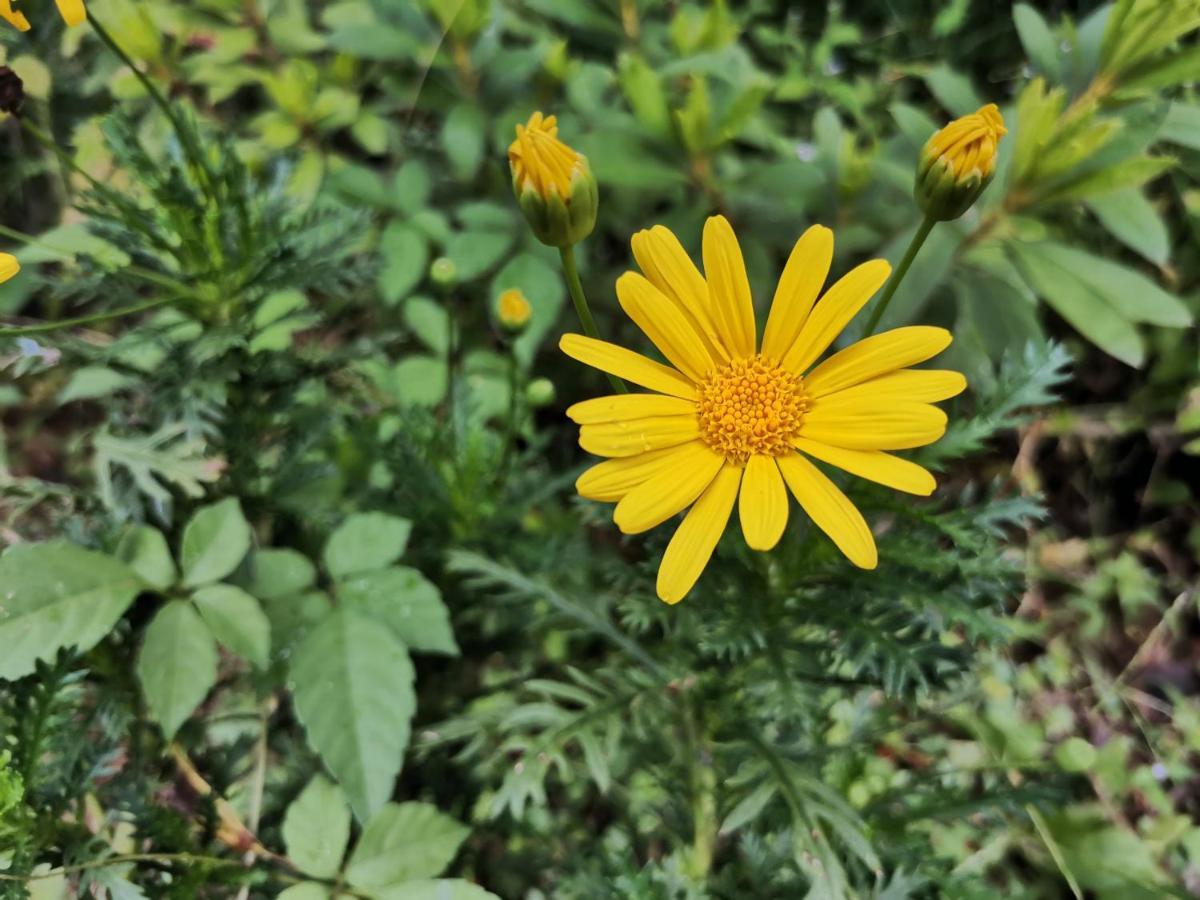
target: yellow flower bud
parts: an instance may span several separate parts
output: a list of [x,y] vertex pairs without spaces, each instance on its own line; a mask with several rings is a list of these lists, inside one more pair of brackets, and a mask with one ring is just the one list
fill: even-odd
[[0,285],[9,280],[19,272],[20,267],[16,257],[6,253],[0,253]]
[[918,166],[914,196],[925,213],[942,222],[958,218],[975,202],[994,175],[999,142],[1007,132],[996,104],[987,104],[974,113],[958,118],[934,134],[923,148]]
[[591,233],[595,225],[598,201],[597,185],[586,158],[558,139],[556,118],[535,112],[526,125],[516,125],[516,138],[508,150],[514,190],[520,207],[538,239],[550,246],[563,247],[575,244]]
[[530,322],[532,315],[532,306],[521,290],[515,288],[506,290],[500,294],[496,306],[496,318],[501,327],[507,332],[515,336],[523,332]]

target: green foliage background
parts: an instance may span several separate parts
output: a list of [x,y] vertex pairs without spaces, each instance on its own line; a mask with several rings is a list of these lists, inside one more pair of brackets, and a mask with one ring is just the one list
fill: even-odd
[[[90,0],[88,9],[169,103],[165,109],[89,24],[64,33],[50,2],[23,2],[35,30],[0,32],[0,56],[25,82],[22,116],[0,120],[0,241],[24,266],[0,298],[0,897],[592,898],[1186,897],[1200,890],[1200,715],[1195,668],[1200,364],[1194,320],[1200,301],[1200,7],[1192,0],[1044,4],[681,2],[661,0]],[[653,598],[664,534],[621,539],[601,506],[572,496],[584,461],[562,409],[606,386],[554,347],[572,322],[556,254],[530,236],[512,198],[505,151],[515,124],[537,109],[558,115],[563,139],[587,154],[600,186],[599,227],[577,252],[605,336],[645,349],[612,295],[634,231],[663,222],[695,252],[705,216],[722,211],[738,229],[760,311],[794,239],[814,221],[836,231],[835,275],[874,255],[897,261],[920,219],[910,192],[918,151],[937,126],[994,101],[1009,124],[996,179],[966,217],[936,227],[883,322],[945,324],[956,341],[938,363],[969,375],[945,438],[916,457],[939,472],[939,493],[916,503],[858,481],[845,486],[879,533],[880,569],[856,571],[800,515],[767,557],[728,534],[697,590],[675,609]],[[510,343],[493,323],[495,298],[514,286],[533,303],[531,328]]]

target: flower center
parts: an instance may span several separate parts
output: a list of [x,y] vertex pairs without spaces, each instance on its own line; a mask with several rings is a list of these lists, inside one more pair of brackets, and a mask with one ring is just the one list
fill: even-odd
[[712,373],[700,384],[699,421],[702,439],[713,449],[735,463],[743,464],[754,454],[784,456],[793,452],[791,440],[798,432],[810,403],[801,378],[783,369],[761,355],[743,359],[736,359]]

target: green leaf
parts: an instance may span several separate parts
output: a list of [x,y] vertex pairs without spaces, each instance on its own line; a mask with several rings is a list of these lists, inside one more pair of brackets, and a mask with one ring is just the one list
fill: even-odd
[[445,357],[448,351],[450,338],[450,322],[448,314],[444,307],[425,297],[411,297],[405,304],[403,315],[406,325],[435,355]]
[[376,895],[377,900],[500,900],[496,895],[470,882],[459,879],[435,879],[414,881],[388,889]]
[[1013,242],[1011,246],[1018,262],[1030,283],[1043,299],[1086,338],[1112,356],[1131,366],[1140,366],[1144,360],[1144,345],[1133,324],[1123,317],[1085,283],[1081,281],[1033,243]]
[[942,63],[925,73],[924,79],[930,90],[940,103],[955,116],[959,116],[974,112],[983,105],[983,100],[976,91],[969,78]]
[[381,235],[379,251],[384,262],[378,277],[378,285],[382,299],[389,304],[394,304],[405,298],[425,275],[428,262],[428,247],[424,234],[403,222],[391,222]]
[[351,813],[342,790],[322,775],[316,775],[295,801],[289,805],[283,821],[282,832],[288,858],[303,872],[317,878],[333,878],[341,870],[341,864],[350,836]]
[[254,551],[248,559],[245,578],[240,582],[249,593],[261,599],[268,599],[301,593],[312,586],[316,578],[316,568],[306,556],[292,549],[279,548]]
[[490,297],[497,298],[506,290],[513,288],[520,289],[531,305],[532,316],[525,330],[515,343],[515,348],[518,358],[526,362],[531,360],[539,346],[554,327],[562,311],[566,298],[564,282],[557,269],[542,258],[532,253],[522,253],[515,256],[496,274],[491,283]]
[[391,567],[355,576],[338,584],[338,597],[342,606],[384,623],[411,649],[456,655],[458,650],[449,621],[449,616],[438,589],[417,570],[406,567]]
[[364,165],[348,164],[331,173],[330,178],[330,186],[348,199],[369,206],[379,206],[388,193],[381,175]]
[[184,530],[180,551],[180,559],[183,572],[183,584],[188,588],[219,580],[234,571],[250,549],[251,533],[236,498],[228,498],[222,501],[200,508],[191,518]]
[[427,166],[419,160],[409,160],[400,167],[395,175],[391,195],[394,205],[403,212],[415,214],[426,207],[432,190],[431,180]]
[[171,600],[162,607],[147,628],[137,662],[136,672],[153,719],[161,725],[165,738],[169,741],[205,697],[217,679],[218,654],[211,633],[195,609],[185,601]]
[[103,366],[88,366],[76,370],[58,396],[59,405],[79,400],[93,399],[111,394],[132,383],[133,379],[126,375]]
[[273,647],[277,653],[285,653],[306,636],[312,629],[329,615],[333,608],[330,598],[322,591],[308,591],[293,595],[261,599],[262,607],[269,620]]
[[1136,188],[1126,188],[1086,200],[1088,206],[1108,231],[1128,247],[1160,267],[1166,264],[1170,251],[1170,239],[1166,224],[1152,203]]
[[448,377],[446,361],[425,355],[415,355],[402,360],[391,370],[391,394],[400,404],[422,407],[432,407],[437,405],[446,395]]
[[350,884],[366,890],[387,889],[415,879],[432,877],[441,873],[451,862],[470,830],[428,803],[408,802],[403,804],[388,803],[368,822],[347,866],[346,877]]
[[466,282],[485,274],[497,265],[511,248],[514,238],[514,232],[511,228],[502,231],[496,230],[467,231],[454,234],[445,248],[445,255],[454,262],[459,279]]
[[254,664],[258,669],[265,669],[269,663],[271,644],[270,623],[258,601],[240,588],[225,584],[215,584],[198,588],[193,595],[193,601],[214,637],[229,650]]
[[460,180],[467,181],[474,177],[484,155],[486,122],[480,110],[474,105],[462,102],[451,110],[444,123],[441,137],[443,149],[453,168],[455,174]]
[[1175,166],[1176,160],[1170,157],[1137,156],[1090,172],[1082,177],[1071,180],[1039,197],[1038,203],[1058,203],[1074,200],[1087,199],[1092,196],[1129,187],[1137,187]]
[[618,71],[620,86],[636,118],[650,132],[665,137],[671,133],[671,115],[661,77],[641,56],[623,51],[618,57]]
[[334,579],[340,579],[352,574],[383,568],[401,556],[405,550],[411,529],[411,523],[405,519],[379,512],[367,512],[350,515],[333,533],[325,546],[324,559],[326,568]]
[[325,887],[315,882],[306,882],[293,885],[279,894],[278,900],[331,900],[331,895]]
[[1049,26],[1039,12],[1028,4],[1020,3],[1013,6],[1013,17],[1015,26],[1025,52],[1035,69],[1052,81],[1057,82],[1061,80],[1061,62],[1062,55],[1059,44]]
[[359,820],[368,820],[389,799],[410,737],[410,722],[416,706],[413,668],[406,648],[386,629],[348,610],[337,610],[312,630],[293,653],[289,677],[296,712],[311,745],[343,787]]
[[1159,132],[1158,138],[1200,151],[1200,106],[1174,102],[1170,106]]
[[61,648],[73,646],[85,652],[106,636],[143,587],[137,573],[116,559],[61,541],[16,546],[0,557],[0,679],[11,680],[33,673],[37,660],[51,660]]
[[157,529],[144,525],[131,525],[126,529],[117,545],[115,553],[116,557],[127,564],[145,583],[161,590],[169,587],[177,581],[178,574],[164,535]]

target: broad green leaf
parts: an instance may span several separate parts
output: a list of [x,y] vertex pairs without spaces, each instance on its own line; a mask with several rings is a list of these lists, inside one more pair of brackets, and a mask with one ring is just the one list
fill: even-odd
[[419,160],[408,161],[401,165],[394,177],[393,186],[390,196],[395,206],[402,211],[412,215],[424,209],[428,202],[432,189],[430,174],[425,164]]
[[332,878],[340,871],[342,860],[350,838],[351,813],[342,790],[319,773],[308,784],[296,800],[289,805],[282,826],[283,839],[288,858],[304,873],[319,878]]
[[418,802],[388,803],[368,823],[347,865],[346,877],[350,884],[366,890],[386,889],[416,879],[433,877],[441,873],[451,862],[470,830],[432,805]]
[[133,381],[129,376],[103,366],[87,366],[76,370],[58,396],[59,405],[75,401],[93,399],[111,394],[125,387]]
[[312,586],[316,578],[316,568],[306,556],[294,550],[285,548],[270,548],[254,551],[249,557],[244,572],[245,577],[239,582],[252,595],[261,599],[290,596],[304,591]]
[[349,575],[383,568],[401,556],[405,550],[411,529],[411,523],[406,519],[379,512],[367,512],[350,515],[330,536],[324,550],[325,567],[334,579],[342,579]]
[[61,541],[15,546],[0,558],[0,678],[10,681],[32,673],[38,660],[51,660],[61,648],[73,646],[85,652],[106,636],[143,587],[138,574],[120,560]]
[[228,498],[222,501],[200,508],[185,527],[180,548],[180,559],[185,587],[193,587],[219,580],[232,573],[249,551],[251,543],[251,532],[236,498]]
[[670,135],[671,115],[661,78],[640,55],[623,51],[618,58],[618,70],[620,86],[635,116],[644,127],[651,132],[664,137]]
[[925,111],[913,106],[900,102],[895,102],[889,107],[889,111],[896,123],[901,133],[914,149],[920,149],[938,129],[938,125]]
[[450,323],[448,313],[444,307],[425,297],[413,296],[405,304],[403,314],[406,325],[435,355],[444,357],[448,351],[450,336]]
[[459,879],[433,879],[414,881],[376,893],[377,900],[500,900],[496,895],[470,882]]
[[447,257],[454,262],[460,281],[470,281],[488,272],[500,262],[512,246],[515,232],[511,229],[501,231],[496,230],[465,231],[454,234],[445,248]]
[[446,394],[448,377],[446,360],[424,355],[415,355],[402,360],[391,371],[391,393],[400,404],[422,407],[431,407],[439,404]]
[[171,600],[160,609],[146,630],[137,662],[136,671],[152,717],[162,728],[165,738],[169,741],[205,697],[217,679],[218,652],[209,629],[194,608],[187,601]]
[[924,79],[930,90],[940,103],[955,116],[959,116],[974,112],[983,105],[983,100],[976,91],[969,78],[942,63],[925,73]]
[[384,181],[378,173],[368,167],[354,164],[348,164],[331,173],[329,181],[333,188],[348,199],[371,206],[379,206],[387,196],[387,192]]
[[388,625],[409,649],[457,655],[458,650],[449,621],[449,616],[438,589],[417,570],[405,567],[391,567],[356,575],[338,584],[338,596],[341,606]]
[[387,629],[349,610],[337,610],[313,629],[296,648],[291,660],[289,682],[297,715],[305,730],[310,744],[343,787],[359,821],[369,820],[389,799],[409,741],[411,719],[415,709],[414,672],[407,650]]
[[1087,285],[1125,318],[1134,322],[1144,322],[1165,327],[1186,327],[1192,323],[1192,314],[1182,301],[1163,290],[1152,280],[1133,269],[1071,246],[1048,241],[1039,243],[1032,252],[1045,256]]
[[286,653],[332,612],[333,606],[328,596],[320,591],[306,591],[295,595],[261,598],[261,605],[270,623],[272,644],[276,653]]
[[126,563],[146,584],[159,589],[166,589],[176,582],[178,574],[166,540],[162,532],[150,526],[142,525],[131,525],[126,529],[117,545],[115,553],[116,557]]
[[1093,196],[1130,187],[1137,187],[1173,167],[1176,161],[1171,157],[1137,156],[1099,169],[1055,188],[1039,198],[1038,203],[1058,203],[1089,198]]
[[293,885],[279,894],[278,900],[331,900],[332,896],[326,888],[320,884],[313,882],[306,882]]
[[371,112],[362,111],[351,126],[350,132],[359,145],[370,155],[379,156],[383,155],[388,151],[389,127],[387,120]]
[[385,303],[394,304],[406,297],[425,275],[428,262],[428,247],[424,234],[403,222],[393,222],[384,231],[380,239],[379,251],[384,263],[378,277],[380,294]]
[[1013,8],[1014,23],[1023,47],[1031,63],[1039,73],[1056,82],[1061,80],[1061,64],[1062,54],[1057,40],[1045,20],[1035,8],[1025,3],[1017,3]]
[[1196,150],[1200,150],[1200,105],[1192,105],[1174,101],[1170,106],[1159,132],[1159,138]]
[[258,601],[240,588],[226,584],[214,584],[201,587],[194,592],[193,601],[214,637],[229,650],[254,664],[259,670],[268,667],[271,647],[270,623]]
[[1086,338],[1114,357],[1131,366],[1138,367],[1144,360],[1144,345],[1133,324],[1114,309],[1087,284],[1083,282],[1044,252],[1040,252],[1036,243],[1013,242],[1011,246],[1022,269],[1030,283],[1043,299]]
[[1127,188],[1088,199],[1087,205],[1111,234],[1131,249],[1157,265],[1162,266],[1166,264],[1170,251],[1170,239],[1166,224],[1152,203],[1136,188]]
[[474,177],[484,154],[486,122],[483,115],[477,107],[468,103],[461,103],[449,112],[445,120],[441,136],[443,149],[453,168],[455,174],[460,180],[467,181]]

